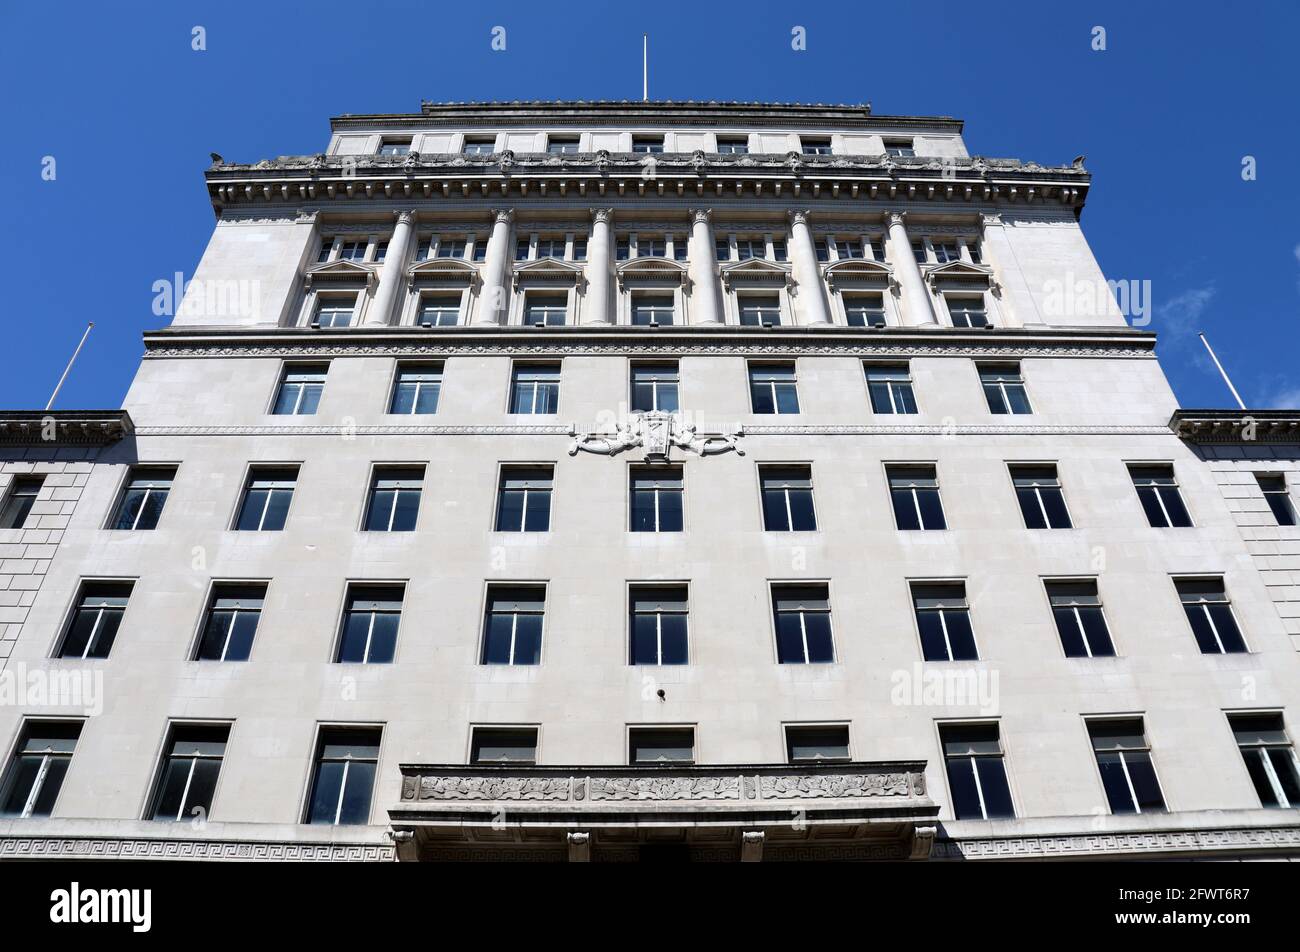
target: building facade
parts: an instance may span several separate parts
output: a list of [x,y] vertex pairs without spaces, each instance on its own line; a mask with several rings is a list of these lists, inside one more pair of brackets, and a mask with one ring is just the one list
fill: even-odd
[[2,415],[1,709],[0,857],[62,856],[393,860],[927,859],[1300,856],[1294,727],[1300,703],[1300,534],[1294,525],[1296,415],[1276,415],[1264,456],[1243,448],[1242,423],[1177,408],[1147,331],[1127,325],[1079,227],[1091,177],[1083,168],[968,155],[957,119],[875,116],[868,107],[657,103],[424,104],[418,114],[338,117],[323,153],[240,165],[215,157],[206,177],[217,226],[172,322],[145,335],[145,354],[121,412]]

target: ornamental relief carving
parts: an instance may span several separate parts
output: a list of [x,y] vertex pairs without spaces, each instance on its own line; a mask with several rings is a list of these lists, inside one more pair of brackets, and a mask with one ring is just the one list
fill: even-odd
[[[419,800],[570,800],[570,778],[474,777],[420,777],[418,790]],[[403,789],[403,799],[407,799],[407,781],[415,778],[404,778]]]
[[759,777],[759,794],[761,799],[850,798],[886,796],[909,796],[911,792],[908,773],[890,773],[886,774],[844,774],[801,776],[771,775]]
[[739,800],[740,781],[738,777],[606,777],[589,779],[590,800]]

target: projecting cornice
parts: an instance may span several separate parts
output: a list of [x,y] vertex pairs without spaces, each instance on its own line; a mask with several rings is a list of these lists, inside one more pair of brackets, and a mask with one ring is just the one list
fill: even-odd
[[1282,410],[1217,410],[1179,409],[1170,418],[1169,427],[1181,438],[1195,444],[1221,444],[1300,443],[1300,409]]
[[59,410],[55,411],[0,411],[0,446],[56,447],[79,446],[105,446],[116,442],[133,433],[134,425],[126,410],[83,411]]

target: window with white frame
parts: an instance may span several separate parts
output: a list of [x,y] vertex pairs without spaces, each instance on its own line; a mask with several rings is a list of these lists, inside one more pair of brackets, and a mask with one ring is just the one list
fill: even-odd
[[763,236],[753,237],[743,237],[735,237],[735,247],[738,260],[755,259],[764,260],[768,257],[766,240]]
[[884,139],[883,143],[886,155],[893,157],[910,157],[915,155],[913,140],[906,138],[897,138],[895,139]]
[[996,365],[976,365],[982,389],[991,413],[1002,415],[1032,414],[1032,408],[1028,399],[1024,380],[1018,364],[1000,364]]
[[568,307],[568,295],[564,292],[540,292],[530,291],[525,294],[524,311],[524,324],[531,326],[562,326],[566,323]]
[[578,136],[564,135],[550,135],[547,142],[547,152],[552,155],[575,154],[579,152],[580,140]]
[[45,481],[45,476],[18,476],[13,478],[6,494],[3,508],[0,512],[0,528],[11,529],[20,529],[25,527]]
[[784,584],[772,585],[772,599],[779,664],[834,663],[834,657],[828,587],[823,584]]
[[311,790],[304,822],[320,825],[364,824],[368,823],[382,731],[378,728],[322,727],[319,733],[314,761]]
[[1278,525],[1286,527],[1297,525],[1297,514],[1288,489],[1285,474],[1256,473],[1255,477],[1261,491]]
[[1192,522],[1181,496],[1172,464],[1129,464],[1128,469],[1141,504],[1151,526],[1156,528],[1175,527],[1192,527]]
[[960,246],[956,240],[942,239],[931,239],[931,246],[935,261],[939,264],[961,261]]
[[873,413],[885,415],[910,415],[918,412],[909,364],[865,364],[864,369]]
[[667,236],[637,234],[636,251],[637,257],[667,257]]
[[381,143],[377,153],[382,156],[403,156],[409,154],[411,146],[411,140],[407,139],[392,139],[384,138]]
[[688,593],[685,585],[632,585],[629,592],[630,613],[629,624],[629,665],[682,665],[688,663]]
[[633,364],[631,371],[631,409],[635,411],[649,411],[676,412],[679,408],[679,375],[677,361]]
[[348,587],[335,662],[340,663],[357,663],[364,664],[391,663],[394,657],[405,587],[398,585],[373,585],[355,584]]
[[110,528],[116,530],[144,531],[156,528],[171,490],[176,467],[154,467],[142,466],[132,468],[127,483],[123,490]]
[[629,470],[630,494],[630,532],[681,532],[683,528],[684,483],[682,466],[634,466]]
[[953,328],[986,328],[990,324],[983,296],[953,295],[944,295]]
[[785,732],[787,759],[789,763],[828,762],[842,762],[850,760],[849,725],[786,725]]
[[250,656],[264,602],[267,586],[261,583],[219,583],[213,586],[194,660],[207,661],[236,662],[247,661]]
[[757,414],[799,414],[799,406],[795,363],[791,362],[768,363],[751,363],[748,368],[752,411]]
[[1009,470],[1026,529],[1070,529],[1072,525],[1055,464],[1011,464]]
[[536,727],[495,727],[475,726],[472,730],[470,764],[506,763],[521,764],[536,764],[539,732]]
[[1084,580],[1047,580],[1045,586],[1054,619],[1065,655],[1071,658],[1113,657],[1115,652],[1104,614],[1096,579]]
[[433,327],[455,326],[460,322],[461,308],[461,293],[442,293],[440,294],[425,294],[420,297],[416,322],[422,326]]
[[394,532],[413,531],[416,527],[421,499],[424,473],[423,467],[384,466],[374,468],[362,531],[381,532]]
[[566,256],[567,242],[564,236],[543,235],[538,237],[535,247],[535,258],[540,259],[547,258],[563,260]]
[[527,363],[515,363],[512,370],[510,412],[516,414],[541,415],[557,413],[561,369],[559,363]]
[[549,530],[554,474],[553,466],[512,466],[502,467],[499,482],[495,532],[545,532]]
[[215,790],[225,753],[230,729],[229,724],[198,725],[174,724],[169,729],[168,740],[151,801],[149,817],[154,820],[176,822],[206,819],[211,813]]
[[817,527],[813,499],[813,486],[810,466],[765,465],[759,467],[764,527],[765,531],[815,531]]
[[462,151],[466,155],[490,155],[495,153],[495,137],[479,136],[467,136],[464,141]]
[[745,293],[737,296],[737,303],[739,322],[741,326],[757,326],[762,327],[779,326],[781,322],[781,306],[779,293]]
[[482,664],[523,665],[539,665],[543,627],[545,587],[492,584],[488,590],[482,657]]
[[80,586],[75,607],[61,642],[57,657],[64,659],[102,659],[108,657],[122,621],[133,586],[131,582],[84,581]]
[[846,294],[843,298],[847,326],[868,327],[885,327],[887,322],[883,294]]
[[1102,782],[1112,814],[1164,813],[1166,808],[1145,735],[1142,717],[1110,720],[1089,720],[1087,726]]
[[352,322],[356,306],[357,294],[343,295],[330,295],[318,295],[316,301],[316,309],[312,320],[312,324],[321,328],[340,328],[350,326]]
[[83,722],[79,720],[59,720],[55,721],[27,721],[23,726],[16,749],[0,783],[0,817],[11,818],[50,817],[79,739]]
[[725,136],[719,135],[717,138],[717,148],[718,154],[728,154],[739,155],[748,154],[749,150],[748,145],[748,137],[744,136]]
[[1244,653],[1248,650],[1236,621],[1223,579],[1218,578],[1183,578],[1174,580],[1184,610],[1202,654]]
[[436,413],[443,375],[443,365],[439,363],[402,363],[397,366],[389,414],[411,415]]
[[830,262],[830,239],[824,237],[814,238],[814,249],[817,262]]
[[858,238],[850,238],[844,237],[834,239],[834,249],[838,260],[864,259],[864,250],[862,240]]
[[632,152],[643,154],[661,154],[664,150],[664,139],[662,135],[657,136],[649,135],[635,135],[632,140]]
[[804,155],[830,155],[832,148],[830,139],[825,137],[817,137],[801,136],[801,150]]
[[675,311],[674,298],[672,294],[648,293],[635,293],[631,300],[631,323],[636,326],[665,326],[673,324]]
[[924,661],[974,661],[978,658],[964,582],[912,582],[911,590]]
[[235,531],[278,531],[283,530],[296,486],[298,471],[296,467],[259,467],[250,468],[239,513],[234,527]]
[[275,403],[271,411],[273,415],[311,415],[316,413],[322,393],[328,369],[327,364],[287,364],[284,369]]
[[998,725],[994,723],[974,724],[942,724],[939,729],[954,813],[958,820],[1012,818],[1015,814],[1010,792]]
[[1286,732],[1281,713],[1246,713],[1229,713],[1228,719],[1251,780],[1263,807],[1288,809],[1300,806],[1300,769],[1294,748]]
[[946,526],[935,465],[891,464],[886,467],[886,471],[897,528],[901,530],[944,530]]

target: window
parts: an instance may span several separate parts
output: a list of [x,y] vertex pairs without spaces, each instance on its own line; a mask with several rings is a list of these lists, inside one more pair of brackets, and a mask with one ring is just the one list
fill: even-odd
[[138,467],[133,468],[110,527],[115,530],[152,530],[156,528],[170,491],[175,472],[175,468],[160,468]]
[[354,262],[361,262],[365,260],[368,246],[368,241],[364,239],[358,240],[345,240],[341,241],[339,259]]
[[553,468],[548,466],[526,467],[511,466],[501,468],[495,529],[499,532],[545,532],[549,530],[549,522],[553,481]]
[[524,323],[533,326],[559,326],[565,324],[567,312],[567,295],[561,294],[527,293]]
[[436,256],[440,259],[464,259],[467,243],[465,239],[440,238],[438,242]]
[[401,614],[404,589],[400,586],[351,585],[348,590],[337,654],[335,660],[339,663],[389,663],[393,660]]
[[410,140],[393,140],[383,139],[379,148],[378,154],[388,156],[403,156],[409,154],[411,144]]
[[642,235],[637,235],[637,257],[666,257],[667,251],[666,237]]
[[674,321],[674,302],[672,294],[664,295],[637,294],[632,298],[632,325],[642,326],[672,325]]
[[989,326],[988,316],[982,297],[946,297],[948,308],[953,327],[960,328],[985,328]]
[[765,531],[815,531],[817,527],[814,510],[811,471],[810,466],[759,466]]
[[403,467],[376,468],[372,477],[363,531],[393,532],[398,531],[413,531],[416,526],[421,497],[423,477],[423,468]]
[[1038,465],[1011,465],[1009,469],[1026,528],[1033,529],[1068,529],[1072,527],[1070,517],[1065,504],[1056,466],[1052,464]]
[[886,155],[896,157],[910,157],[915,155],[912,139],[884,139],[883,143]]
[[587,261],[587,238],[584,236],[575,236],[573,240],[573,260],[578,261]]
[[35,722],[25,723],[16,750],[0,786],[0,817],[13,818],[46,817],[50,816],[76,746],[82,727],[81,721]]
[[1296,510],[1290,498],[1285,476],[1280,474],[1272,474],[1256,473],[1256,480],[1279,526],[1295,526],[1297,522]]
[[1300,774],[1294,749],[1285,731],[1282,714],[1229,714],[1228,718],[1250,777],[1260,798],[1262,806],[1270,808],[1290,808],[1300,806]]
[[799,414],[799,406],[797,390],[796,369],[793,363],[780,364],[750,364],[749,371],[752,411],[757,414]]
[[272,413],[276,415],[310,415],[316,413],[323,389],[328,368],[327,365],[303,365],[286,365]]
[[864,258],[864,251],[861,240],[857,239],[835,239],[835,247],[837,258],[841,260],[848,259],[860,259]]
[[715,256],[717,260],[725,262],[731,260],[731,245],[728,238],[723,237],[715,240]]
[[578,154],[580,141],[578,136],[561,136],[553,135],[548,137],[547,150],[550,155]]
[[316,751],[312,783],[306,818],[306,823],[328,825],[363,824],[369,821],[371,799],[382,732],[374,728],[328,727],[320,730]]
[[772,241],[773,256],[776,262],[786,262],[788,258],[787,244],[784,238],[776,237]]
[[1112,657],[1115,653],[1104,615],[1095,580],[1075,581],[1048,581],[1044,584],[1065,655],[1072,658]]
[[530,257],[530,251],[531,247],[529,239],[525,238],[520,238],[516,243],[515,261],[527,261]]
[[978,661],[978,656],[963,582],[947,583],[912,583],[911,590],[924,659],[928,661]]
[[748,154],[748,137],[717,136],[717,146],[719,154],[732,154],[739,155]]
[[1163,813],[1166,808],[1150,755],[1141,718],[1119,720],[1090,720],[1087,726],[1106,795],[1112,814]]
[[845,297],[844,301],[846,321],[849,326],[868,327],[886,327],[886,322],[883,295],[854,295]]
[[511,396],[510,412],[516,414],[553,414],[557,412],[560,381],[560,364],[516,364],[512,369]]
[[1018,366],[977,366],[981,384],[990,412],[994,414],[1029,414],[1033,412],[1028,400],[1024,382]]
[[443,369],[441,364],[398,364],[389,413],[394,414],[411,415],[436,413],[441,387]]
[[749,294],[738,297],[739,321],[742,326],[779,326],[781,322],[780,298],[778,294],[764,295]]
[[461,296],[457,294],[427,295],[421,298],[418,316],[418,323],[422,326],[436,327],[449,326],[454,326],[459,323],[461,307]]
[[909,364],[900,365],[867,365],[865,371],[873,412],[877,414],[914,414],[918,413]]
[[850,760],[849,729],[847,725],[790,725],[785,728],[787,758],[790,763]]
[[664,150],[663,136],[634,136],[632,140],[632,150],[635,153],[652,154],[661,154]]
[[545,593],[544,586],[521,586],[491,585],[488,592],[482,664],[527,665],[539,665],[542,634]]
[[355,306],[355,297],[327,297],[323,296],[318,299],[316,312],[312,324],[321,328],[340,328],[349,326],[352,322]]
[[630,240],[627,238],[620,238],[616,240],[616,260],[623,261],[629,260],[630,256]]
[[651,411],[674,412],[679,409],[678,398],[679,376],[678,378],[678,364],[672,363],[632,365],[632,411]]
[[82,582],[76,606],[58,653],[60,659],[107,659],[119,628],[132,588],[131,582]]
[[20,529],[24,527],[44,482],[44,476],[20,476],[13,479],[0,516],[0,528],[13,529]]
[[831,154],[831,140],[827,138],[801,137],[801,150],[804,155],[827,155]]
[[629,665],[681,665],[688,663],[688,646],[687,623],[688,595],[686,586],[633,586],[630,591],[629,647]]
[[1202,654],[1244,653],[1248,650],[1234,617],[1222,578],[1206,578],[1202,579],[1175,579],[1175,585],[1197,642]]
[[664,763],[690,764],[694,762],[694,748],[695,742],[694,727],[677,728],[629,728],[629,760],[632,765]]
[[946,530],[946,526],[935,466],[915,466],[888,466],[886,470],[897,528],[901,530]]
[[495,137],[471,137],[467,136],[464,141],[462,152],[466,155],[490,155],[495,153]]
[[830,259],[828,239],[824,238],[815,238],[814,245],[816,260],[820,262],[828,262]]
[[1129,465],[1129,471],[1143,508],[1152,527],[1190,527],[1192,523],[1190,516],[1181,498],[1172,465],[1166,464],[1150,465]]
[[686,262],[688,259],[689,239],[684,235],[671,236],[673,248],[673,259],[678,262]]
[[937,263],[944,264],[961,260],[960,247],[957,242],[945,240],[932,240],[931,245]]
[[385,260],[389,242],[388,240],[381,240],[376,243],[375,261],[381,263]]
[[755,259],[765,259],[767,255],[767,247],[765,237],[738,237],[735,242],[738,260]]
[[772,597],[779,664],[833,663],[834,659],[828,589],[825,585],[778,585],[772,587]]
[[499,763],[536,764],[538,732],[536,727],[474,727],[472,731],[470,763],[475,764]]
[[206,820],[209,814],[229,735],[229,725],[172,725],[148,815],[152,820],[178,821],[192,819]]
[[266,585],[221,583],[214,586],[209,602],[195,660],[240,662],[248,660],[259,622],[266,591]]
[[297,468],[265,468],[257,467],[250,470],[241,508],[234,528],[238,531],[281,531],[284,527],[296,484]]
[[486,261],[486,252],[489,239],[484,235],[474,236],[473,243],[472,261],[480,263]]
[[543,258],[564,259],[566,254],[566,239],[562,236],[545,236],[538,239],[536,247],[536,257],[539,259]]
[[998,724],[974,724],[968,725],[946,724],[940,726],[940,736],[944,751],[945,765],[956,819],[985,819],[1010,818],[1015,816],[1003,757]]
[[630,532],[681,532],[683,528],[683,469],[679,466],[639,466],[630,469]]
[[920,240],[914,240],[910,243],[913,256],[915,260],[918,264],[928,264],[929,258],[924,242]]

